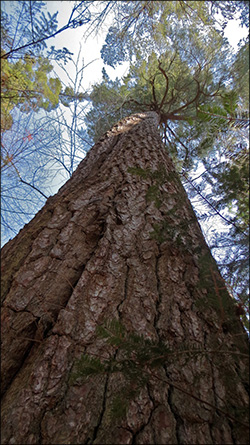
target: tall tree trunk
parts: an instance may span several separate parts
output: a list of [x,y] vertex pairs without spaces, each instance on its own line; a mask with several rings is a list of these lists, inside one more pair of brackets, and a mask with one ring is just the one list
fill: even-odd
[[[150,112],[135,115],[123,120],[96,143],[70,179],[19,234],[2,249],[3,306],[2,315],[2,444],[248,444],[247,415],[247,365],[248,339],[206,244],[190,204],[158,133],[158,115]],[[96,327],[114,319],[119,320],[129,333],[135,332],[170,348],[165,362],[151,370],[150,361],[144,367],[150,378],[129,401],[127,412],[114,421],[111,414],[114,398],[126,382],[125,373],[104,372],[85,379],[71,377],[80,356],[121,359],[123,353],[115,346],[109,345],[105,339],[97,336]]]

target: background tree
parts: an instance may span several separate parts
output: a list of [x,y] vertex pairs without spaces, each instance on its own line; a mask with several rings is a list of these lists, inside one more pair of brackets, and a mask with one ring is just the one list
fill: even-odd
[[[4,243],[18,231],[43,205],[45,197],[53,193],[72,173],[80,159],[79,154],[86,153],[86,147],[91,145],[80,121],[78,103],[83,100],[83,90],[78,86],[79,92],[75,93],[76,86],[73,82],[79,81],[80,71],[83,66],[77,68],[79,75],[62,88],[62,81],[52,75],[52,64],[64,65],[71,60],[72,53],[66,48],[60,49],[47,45],[51,38],[69,29],[76,28],[89,23],[88,32],[97,29],[116,2],[74,2],[68,19],[64,25],[58,28],[57,13],[51,14],[47,11],[45,2],[31,1],[8,2],[2,1],[1,6],[1,55],[2,65],[1,78],[2,86],[1,129],[2,135],[1,158],[2,184],[2,243]],[[64,108],[57,109],[63,103],[70,111],[66,114]],[[86,139],[85,148],[81,147]],[[49,114],[43,112],[49,110]],[[55,110],[55,115],[51,111]]]
[[[57,30],[57,15],[44,14],[45,4],[41,2],[23,2],[3,2],[3,8],[7,5],[1,16],[2,45],[1,96],[1,130],[2,134],[1,151],[2,195],[2,210],[1,214],[2,230],[2,241],[4,242],[17,233],[20,228],[34,216],[44,203],[44,199],[55,191],[69,176],[75,167],[73,159],[77,151],[76,145],[77,137],[70,135],[71,149],[68,153],[66,147],[68,141],[62,131],[62,124],[65,129],[67,124],[62,109],[58,110],[58,114],[52,117],[51,110],[56,110],[61,102],[68,105],[76,99],[68,84],[62,88],[62,84],[58,77],[51,77],[53,67],[50,61],[65,63],[70,57],[71,53],[65,49],[56,51],[54,47],[47,48],[46,40]],[[81,4],[73,11],[67,27],[80,25],[81,15]],[[56,127],[57,116],[61,116],[61,126],[58,131]],[[79,91],[77,98],[78,104],[83,98]],[[72,164],[70,171],[67,166],[68,162]],[[78,18],[73,17],[78,10]],[[62,175],[62,165],[65,170]],[[43,113],[44,109],[50,113]],[[85,23],[82,17],[81,24]],[[72,160],[68,161],[71,156]]]
[[89,138],[84,127],[84,119],[87,103],[84,99],[86,95],[82,87],[82,80],[86,67],[80,49],[76,62],[71,61],[76,75],[67,76],[67,84],[61,82],[62,88],[64,92],[60,93],[60,102],[54,111],[41,110],[35,114],[32,109],[29,113],[24,113],[18,109],[13,113],[14,123],[11,129],[2,134],[2,240],[6,241],[17,233],[21,227],[31,219],[43,205],[47,197],[54,194],[58,189],[72,174],[79,162],[86,154],[92,142]]

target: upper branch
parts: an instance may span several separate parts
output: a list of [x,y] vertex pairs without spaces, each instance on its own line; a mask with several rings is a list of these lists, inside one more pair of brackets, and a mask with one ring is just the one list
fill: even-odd
[[160,104],[159,109],[161,110],[162,107],[166,98],[168,92],[169,86],[169,81],[168,77],[166,73],[161,66],[161,64],[159,61],[159,69],[164,76],[166,81],[166,86],[164,94]]
[[158,109],[156,96],[154,83],[155,79],[155,78],[154,76],[153,80],[149,80],[150,83],[152,87],[152,92],[154,104],[154,107]]
[[200,83],[196,80],[198,79],[194,79],[197,84],[197,91],[195,97],[182,106],[176,109],[172,112],[173,115],[184,109],[185,109],[190,105],[198,101],[199,97],[201,94]]

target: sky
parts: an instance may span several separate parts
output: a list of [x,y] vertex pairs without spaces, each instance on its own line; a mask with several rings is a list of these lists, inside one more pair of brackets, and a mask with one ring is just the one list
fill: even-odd
[[[84,74],[83,83],[83,89],[89,90],[93,84],[101,80],[102,76],[102,69],[104,65],[100,53],[102,46],[105,42],[105,38],[112,19],[111,18],[102,25],[102,30],[98,32],[98,36],[93,34],[86,40],[84,35],[86,28],[84,25],[75,29],[68,29],[49,41],[57,48],[67,47],[75,55],[71,57],[76,60],[77,55],[81,44],[82,50],[81,52],[84,59],[84,64],[87,66]],[[70,15],[72,8],[73,1],[46,1],[47,6],[47,10],[51,13],[58,11],[58,29],[66,23]],[[125,75],[128,69],[128,63],[125,63],[121,66],[119,66],[114,69],[108,66],[104,66],[111,79]],[[72,68],[69,63],[68,67],[69,71]],[[56,72],[61,74],[64,76],[57,68]]]

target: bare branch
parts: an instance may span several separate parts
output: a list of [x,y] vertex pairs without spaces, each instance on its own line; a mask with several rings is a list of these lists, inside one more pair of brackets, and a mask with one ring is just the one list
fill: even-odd
[[27,185],[35,190],[39,193],[45,198],[48,199],[48,196],[47,196],[35,186],[29,183],[22,178],[16,166],[12,160],[11,161],[11,157],[9,161],[14,168],[20,181],[21,182],[26,185]]
[[[78,16],[80,17],[81,15],[81,20],[76,19],[72,19],[73,13],[85,2],[81,2],[80,4],[73,8],[73,9],[67,24],[62,27],[61,28],[50,35],[48,35],[34,41],[34,39],[30,42],[26,44],[16,48],[13,48],[9,51],[0,56],[2,57],[0,58],[6,59],[13,53],[29,47],[33,46],[50,39],[54,37],[69,28],[72,27],[80,26],[89,22],[90,21],[90,17],[86,17],[84,22],[82,18],[83,14],[82,13]],[[88,8],[88,6],[85,6],[85,12]]]

